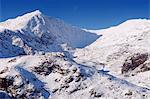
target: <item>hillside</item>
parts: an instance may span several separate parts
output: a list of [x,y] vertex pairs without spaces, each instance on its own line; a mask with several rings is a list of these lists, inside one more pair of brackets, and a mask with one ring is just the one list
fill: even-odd
[[[0,54],[1,55],[0,57],[9,57],[8,54],[11,56],[31,54],[33,54],[41,52],[52,52],[63,51],[62,44],[66,44],[74,48],[82,48],[90,44],[96,40],[99,36],[93,33],[88,32],[84,31],[81,29],[66,23],[63,21],[59,19],[51,17],[49,17],[43,14],[39,11],[38,10],[18,17],[14,19],[10,19],[4,22],[2,22],[1,21],[0,26],[4,28],[1,32],[0,30],[0,35],[2,42],[0,49],[1,49]],[[17,53],[14,52],[17,50],[19,49],[19,52]],[[8,49],[5,47],[9,47]],[[7,46],[2,46],[5,45]]]
[[71,25],[57,18],[49,17],[45,15],[41,12],[37,10],[38,11],[31,12],[13,19],[8,20],[0,23],[0,99],[33,99],[31,98],[38,99],[149,99],[150,97],[150,46],[150,21],[145,19],[137,19],[129,20],[117,26],[111,27],[107,29],[93,30],[81,29],[77,27]]

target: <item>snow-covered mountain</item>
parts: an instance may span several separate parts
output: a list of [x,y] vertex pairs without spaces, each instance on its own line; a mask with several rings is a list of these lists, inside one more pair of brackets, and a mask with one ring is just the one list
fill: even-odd
[[[84,31],[81,29],[66,23],[63,21],[59,19],[54,18],[43,15],[39,10],[32,12],[18,17],[14,19],[10,19],[4,22],[2,22],[0,23],[0,27],[2,27],[6,29],[1,29],[0,34],[2,42],[0,49],[1,49],[0,53],[0,57],[6,57],[9,55],[8,54],[12,56],[23,54],[33,54],[37,52],[40,52],[61,51],[63,50],[61,46],[61,44],[65,44],[66,43],[70,46],[74,48],[82,48],[90,44],[96,40],[99,36],[95,34],[88,32]],[[8,43],[9,48],[7,49],[8,48],[3,47],[3,45],[7,45]],[[18,49],[19,52],[18,53],[14,52]],[[5,35],[5,39],[4,37]],[[4,51],[5,49],[5,53]]]
[[149,56],[150,54],[150,20],[144,19],[132,19],[134,20],[129,20],[117,26],[106,29],[99,30],[93,31],[95,30],[89,30],[99,35],[101,35],[102,36],[93,43],[87,47],[83,49],[78,49],[74,55],[76,57],[75,59],[78,63],[86,65],[93,67],[93,66],[99,69],[103,68],[104,65],[105,67],[104,69],[111,71],[109,73],[113,75],[116,75],[117,77],[125,79],[137,85],[142,86],[149,88],[150,82],[150,64],[149,66],[150,60]]
[[[92,57],[94,61],[98,60],[101,60],[101,62],[106,61],[104,62],[111,61],[115,63],[114,59],[124,57],[124,54],[130,55],[136,53],[149,52],[150,50],[150,29],[150,21],[145,19],[132,19],[134,20],[129,20],[123,23],[118,26],[113,27],[106,29],[99,30],[93,31],[91,32],[96,32],[96,34],[101,35],[95,42],[88,46],[84,49],[80,49],[85,51],[80,51],[78,52],[86,56],[86,51],[92,51],[88,53],[87,54],[91,53],[91,54],[87,56],[87,60],[88,59],[91,59],[89,58],[88,57]],[[82,56],[81,58],[83,58]],[[116,64],[118,64],[117,62]]]
[[[149,41],[148,38],[150,34],[149,35],[150,28],[149,30],[150,26],[150,20],[142,19],[132,19],[134,20],[129,20],[123,23],[118,26],[112,27],[108,29],[106,29],[95,31],[91,31],[94,32],[95,32],[100,35],[104,35],[95,42],[91,44],[91,47],[97,47],[113,45],[125,43],[131,44],[135,43],[136,45],[142,43],[143,41],[143,45],[148,46],[146,47],[147,49],[149,45],[148,45]],[[145,40],[147,43],[146,45],[144,42]]]
[[14,19],[10,19],[4,22],[0,22],[0,99],[10,99],[14,98],[21,99],[29,99],[33,98],[38,99],[149,99],[150,97],[150,46],[150,21],[145,19],[139,19],[129,20],[117,26],[106,29],[98,30],[84,30],[70,25],[59,19],[54,18],[43,15],[39,10],[18,17]]

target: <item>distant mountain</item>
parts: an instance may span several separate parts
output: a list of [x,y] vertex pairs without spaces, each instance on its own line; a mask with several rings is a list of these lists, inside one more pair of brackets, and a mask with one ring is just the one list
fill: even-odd
[[[99,47],[113,45],[118,44],[127,43],[131,45],[132,44],[136,44],[136,45],[141,43],[145,41],[147,41],[149,41],[149,38],[148,38],[150,34],[149,31],[150,33],[150,20],[142,19],[132,19],[134,20],[129,20],[123,23],[118,26],[112,27],[107,29],[97,30],[94,31],[90,30],[90,32],[95,32],[100,35],[100,34],[104,36],[101,37],[95,42],[91,44],[91,47]],[[143,43],[143,47],[145,44],[145,46],[149,43],[147,42],[147,44],[145,43]]]
[[[61,20],[56,18],[50,17],[44,15],[38,10],[18,17],[14,19],[10,19],[4,22],[2,22],[1,21],[0,26],[4,28],[0,32],[0,39],[2,40],[0,48],[0,57],[14,56],[18,54],[18,55],[23,54],[33,54],[37,52],[49,52],[53,51],[53,52],[57,51],[61,51],[63,50],[61,46],[61,44],[66,44],[74,48],[81,48],[85,47],[90,44],[94,42],[99,36],[95,34],[88,32],[85,31],[81,29],[66,23],[65,22]],[[8,44],[9,47],[5,48]],[[17,53],[16,51],[17,49]]]
[[[137,62],[129,63],[127,61],[127,60],[132,62],[134,58],[142,58],[144,59],[140,59],[145,61],[143,64],[146,64],[150,62],[148,57],[146,60],[144,58],[145,57],[147,57],[147,53],[149,57],[150,51],[150,20],[144,19],[131,19],[133,20],[129,20],[117,26],[111,27],[107,29],[97,30],[86,30],[94,33],[94,32],[99,35],[102,35],[95,42],[85,48],[77,50],[75,54],[77,57],[78,63],[79,61],[82,63],[86,63],[90,62],[100,64],[98,63],[102,63],[105,64],[107,69],[111,70],[111,72],[116,74],[119,75],[123,66],[126,62],[131,65],[130,67],[134,66],[133,67],[134,69],[140,65],[141,65],[141,63],[136,63]],[[96,68],[101,68],[101,64],[100,66],[93,64],[93,65],[98,67]],[[150,66],[148,66],[147,69],[150,68]]]

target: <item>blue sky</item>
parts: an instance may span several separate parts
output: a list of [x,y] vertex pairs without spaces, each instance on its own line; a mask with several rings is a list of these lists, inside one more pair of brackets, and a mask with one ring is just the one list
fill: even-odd
[[0,0],[0,9],[1,17],[0,21],[3,21],[9,18],[12,18],[25,13],[28,12],[38,9],[44,13],[44,14],[62,19],[68,23],[72,24],[73,25],[78,26],[82,28],[95,29],[102,28],[106,28],[115,25],[117,25],[129,19],[142,18],[149,18],[149,0]]

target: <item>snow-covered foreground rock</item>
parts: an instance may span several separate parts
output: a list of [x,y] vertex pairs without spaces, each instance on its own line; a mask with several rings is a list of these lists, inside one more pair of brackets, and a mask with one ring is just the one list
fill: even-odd
[[7,92],[7,93],[10,97],[21,98],[32,98],[30,97],[39,98],[37,99],[42,98],[46,99],[50,98],[55,99],[87,99],[102,98],[107,99],[124,98],[122,99],[130,98],[141,99],[150,97],[150,89],[149,89],[135,85],[125,80],[120,79],[112,75],[108,74],[104,71],[99,71],[94,68],[93,68],[78,64],[69,59],[62,53],[47,53],[47,55],[37,55],[23,56],[13,57],[15,58],[0,59],[0,67],[1,65],[0,72],[0,89],[3,91]]
[[35,11],[18,17],[14,19],[10,19],[4,22],[0,22],[0,99],[11,99],[15,98],[20,99],[85,99],[150,99],[150,46],[150,21],[145,19],[131,20],[125,22],[118,26],[112,27],[107,29],[99,30],[83,30],[79,28],[67,24],[61,20],[43,15],[40,11]]

